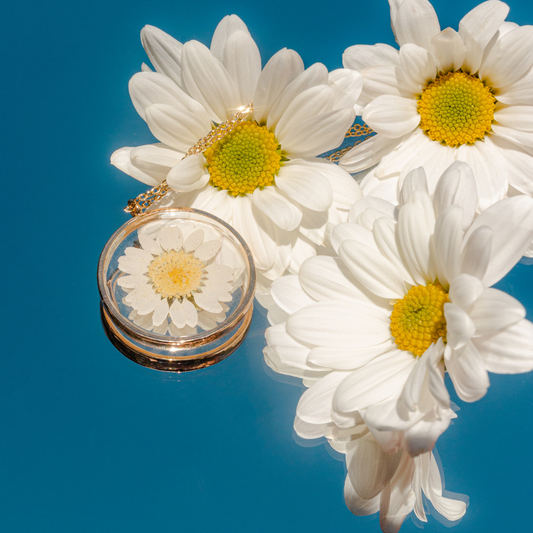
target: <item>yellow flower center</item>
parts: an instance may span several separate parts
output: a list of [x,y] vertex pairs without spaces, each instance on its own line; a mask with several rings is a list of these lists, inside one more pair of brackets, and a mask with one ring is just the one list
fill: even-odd
[[423,92],[418,103],[418,111],[421,117],[420,127],[432,140],[444,143],[452,148],[465,144],[472,144],[477,140],[483,139],[485,135],[491,131],[491,125],[494,117],[495,99],[490,90],[479,78],[459,71],[438,76]]
[[258,188],[262,188],[275,184],[275,176],[282,165],[282,153],[278,142],[273,133],[268,131],[265,126],[261,126],[254,122],[246,121],[237,126],[233,131],[207,149],[204,154],[207,160],[210,177],[210,185],[220,189],[227,190],[230,195],[235,196],[251,193]]
[[390,317],[390,328],[396,344],[400,349],[412,352],[416,356],[421,356],[431,344],[442,338],[446,343],[446,321],[444,315],[444,304],[449,301],[448,295],[441,285],[437,282],[426,286],[415,286],[410,289],[403,299],[397,301]]
[[152,260],[148,267],[148,274],[154,286],[154,289],[164,298],[172,298],[187,297],[200,286],[203,273],[204,264],[191,254],[188,254],[182,251],[178,252],[171,250]]

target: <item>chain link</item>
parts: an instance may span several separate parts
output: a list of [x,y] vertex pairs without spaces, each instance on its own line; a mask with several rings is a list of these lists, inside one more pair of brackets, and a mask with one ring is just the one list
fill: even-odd
[[[192,147],[185,154],[184,158],[204,151],[233,131],[238,124],[246,120],[253,111],[253,105],[251,102],[249,105],[243,106],[233,115],[226,121],[216,126],[208,135],[201,139]],[[161,184],[138,196],[134,199],[130,199],[125,207],[124,211],[130,213],[134,217],[141,214],[154,203],[163,198],[171,188],[165,179]],[[374,131],[367,125],[354,124],[345,134],[345,138],[361,137],[371,135]],[[349,146],[335,152],[324,158],[335,163],[336,163],[349,151],[355,146],[364,141],[360,140]]]

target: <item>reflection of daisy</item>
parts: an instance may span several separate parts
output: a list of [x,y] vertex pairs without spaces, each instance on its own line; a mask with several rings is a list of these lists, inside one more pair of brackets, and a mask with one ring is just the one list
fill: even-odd
[[[193,232],[185,240],[179,226],[166,226],[161,228],[155,240],[144,233],[138,233],[140,248],[128,247],[118,261],[119,269],[127,275],[120,277],[117,282],[122,288],[132,290],[124,297],[124,302],[136,311],[130,318],[135,322],[142,323],[145,328],[161,333],[167,333],[167,316],[171,319],[170,333],[175,333],[174,328],[181,330],[181,334],[192,334],[192,330],[187,328],[194,328],[198,325],[205,328],[206,323],[214,327],[228,308],[220,302],[228,302],[232,299],[234,268],[212,262],[222,246],[220,240],[209,240],[204,242],[204,232],[200,229]],[[211,317],[201,315],[207,312]]]
[[346,478],[344,490],[345,503],[354,515],[369,515],[379,511],[381,530],[387,533],[394,533],[399,530],[406,516],[413,510],[420,521],[427,522],[422,493],[432,503],[436,511],[452,522],[458,520],[465,514],[466,504],[462,501],[444,497],[442,493],[442,482],[438,466],[432,452],[427,452],[413,459],[403,448],[392,455],[384,452],[370,432],[347,443],[345,449],[348,474]]
[[[329,73],[324,65],[316,64],[305,70],[300,56],[292,50],[283,49],[273,56],[262,70],[259,51],[244,23],[233,14],[223,19],[216,29],[210,49],[195,40],[182,44],[156,28],[146,26],[142,33],[143,44],[157,72],[140,72],[130,81],[130,91],[134,105],[153,133],[163,144],[121,149],[113,154],[112,163],[125,172],[150,185],[159,184],[164,178],[177,193],[175,202],[210,212],[233,225],[251,247],[257,269],[271,281],[281,275],[296,257],[293,267],[314,253],[315,246],[323,244],[327,221],[339,222],[346,217],[348,208],[361,196],[360,188],[344,170],[316,156],[339,145],[355,117],[353,105],[363,83],[359,73],[342,69]],[[204,152],[182,159],[187,150],[210,132],[213,126],[230,118],[239,108],[253,102],[253,115]]]
[[522,196],[505,199],[490,207],[475,219],[476,189],[470,168],[462,162],[455,162],[438,181],[433,199],[428,193],[428,185],[423,169],[418,169],[409,174],[400,193],[400,205],[398,209],[384,200],[368,197],[356,203],[350,213],[350,222],[338,225],[332,230],[331,241],[339,257],[314,257],[303,263],[298,276],[282,277],[273,284],[272,295],[280,309],[274,317],[278,324],[267,330],[268,360],[283,371],[320,380],[302,395],[297,416],[303,420],[313,420],[318,410],[326,423],[350,428],[359,415],[386,450],[404,445],[413,457],[431,449],[454,415],[443,380],[444,362],[460,398],[473,402],[485,394],[489,385],[487,370],[502,373],[524,372],[533,369],[533,325],[526,320],[524,307],[509,295],[489,287],[500,279],[514,266],[533,237],[533,198]]
[[474,172],[478,193],[478,211],[483,210],[506,195],[509,185],[528,195],[533,195],[533,139],[532,135],[533,105],[531,86],[533,78],[533,27],[504,22],[509,9],[506,4],[493,0],[480,4],[461,20],[458,33],[449,27],[441,31],[436,13],[428,0],[405,0],[391,3],[392,25],[400,50],[381,44],[373,46],[359,45],[348,48],[344,54],[344,66],[359,70],[364,78],[363,92],[358,103],[364,108],[363,118],[377,135],[352,149],[341,161],[341,165],[350,172],[358,172],[378,164],[362,183],[364,192],[398,203],[397,195],[408,172],[422,166],[427,173],[429,190],[432,194],[440,174],[456,159],[468,163]]

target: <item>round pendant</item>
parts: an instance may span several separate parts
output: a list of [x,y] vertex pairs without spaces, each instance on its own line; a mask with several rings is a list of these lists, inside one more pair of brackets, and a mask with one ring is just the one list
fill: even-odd
[[98,285],[100,293],[102,322],[107,336],[120,352],[141,365],[160,370],[182,372],[210,366],[230,355],[243,341],[251,322],[256,275],[252,255],[244,240],[233,228],[219,218],[202,211],[185,207],[154,210],[132,219],[116,231],[103,249],[98,266]]

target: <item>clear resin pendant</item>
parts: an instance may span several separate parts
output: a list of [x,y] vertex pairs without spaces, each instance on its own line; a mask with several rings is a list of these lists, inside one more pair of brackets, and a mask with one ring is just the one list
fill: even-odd
[[102,319],[107,336],[118,350],[137,363],[156,369],[170,371],[187,371],[211,365],[230,355],[243,340],[251,321],[255,283],[255,270],[251,253],[244,241],[231,226],[214,216],[192,208],[168,208],[155,210],[132,219],[115,232],[106,245],[99,260],[98,274]]

